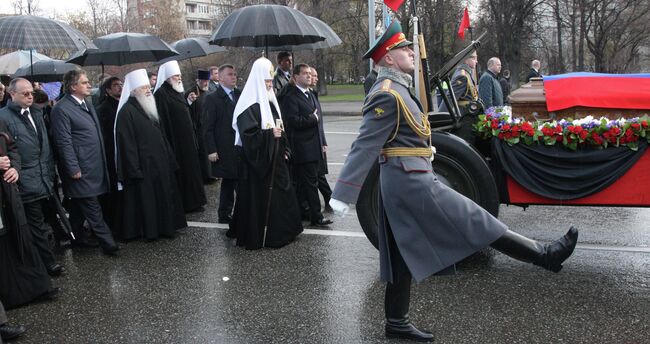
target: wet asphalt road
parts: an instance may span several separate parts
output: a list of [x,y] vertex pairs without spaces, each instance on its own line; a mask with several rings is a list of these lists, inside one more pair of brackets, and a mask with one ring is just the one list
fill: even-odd
[[[363,236],[354,211],[342,219],[336,218],[331,231],[308,229],[295,242],[279,250],[247,251],[234,246],[225,236],[223,226],[215,224],[218,184],[206,187],[210,200],[205,212],[188,215],[192,227],[174,240],[165,239],[150,243],[137,241],[123,243],[119,258],[108,258],[93,250],[65,250],[58,253],[69,271],[54,282],[63,289],[57,301],[31,305],[8,312],[10,321],[28,326],[28,334],[15,343],[398,343],[383,338],[383,286],[378,279],[378,253]],[[526,209],[502,206],[499,218],[516,231],[539,240],[551,240],[563,234],[570,224],[580,227],[580,246],[557,275],[492,252],[478,255],[462,263],[456,276],[432,277],[412,288],[411,317],[419,327],[434,331],[438,343],[650,343],[650,208],[535,207]],[[328,178],[333,184],[358,127],[359,117],[325,117],[329,149],[330,174]]]

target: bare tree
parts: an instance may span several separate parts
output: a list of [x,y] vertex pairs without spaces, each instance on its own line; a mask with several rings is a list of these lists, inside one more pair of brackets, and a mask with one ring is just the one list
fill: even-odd
[[590,30],[585,37],[588,49],[592,53],[594,60],[594,70],[598,72],[624,72],[629,70],[630,64],[639,53],[638,49],[644,43],[648,42],[647,33],[650,10],[650,2],[646,0],[594,0],[590,3],[593,14],[589,23]]

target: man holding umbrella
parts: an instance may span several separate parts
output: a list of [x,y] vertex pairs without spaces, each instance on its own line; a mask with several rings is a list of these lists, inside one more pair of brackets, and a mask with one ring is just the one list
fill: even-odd
[[9,131],[15,140],[22,163],[21,177],[18,181],[20,196],[23,202],[26,217],[33,238],[33,242],[49,274],[53,276],[59,275],[64,271],[64,267],[56,261],[49,246],[47,229],[45,225],[45,215],[48,199],[53,196],[54,162],[41,109],[34,105],[33,88],[28,80],[21,78],[15,78],[10,83],[8,89],[11,98],[6,107],[0,110],[0,120],[6,124]]
[[209,89],[210,76],[209,71],[203,70],[197,70],[197,76],[196,83],[192,88],[185,92],[185,96],[190,106],[190,111],[195,137],[197,141],[198,156],[201,169],[201,173],[204,183],[209,183],[213,181],[211,175],[210,166],[207,155],[203,138],[204,127],[203,118],[203,110],[206,97],[210,92]]
[[177,61],[169,61],[160,66],[156,86],[154,90],[154,95],[160,119],[161,127],[175,155],[178,164],[180,168],[176,171],[176,175],[185,212],[198,211],[207,203],[198,155],[198,145],[194,134],[194,130],[187,101],[183,95],[184,91],[180,69]]

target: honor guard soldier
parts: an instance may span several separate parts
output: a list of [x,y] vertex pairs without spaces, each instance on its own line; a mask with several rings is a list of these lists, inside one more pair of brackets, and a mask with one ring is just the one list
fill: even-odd
[[[461,116],[460,127],[451,132],[460,137],[469,143],[473,145],[475,141],[475,135],[473,127],[477,120],[478,113],[482,108],[480,103],[476,78],[477,52],[473,51],[456,69],[451,80],[452,90],[457,101]],[[448,111],[446,105],[443,101],[440,107],[440,111]]]
[[390,338],[400,338],[421,341],[434,341],[431,333],[419,330],[408,320],[411,278],[419,282],[476,252],[490,246],[514,258],[557,272],[575,248],[578,232],[573,226],[565,236],[549,244],[543,244],[510,231],[508,227],[472,201],[440,182],[432,171],[431,158],[435,151],[430,144],[431,128],[417,98],[409,92],[412,82],[411,73],[414,69],[414,53],[404,35],[399,23],[396,19],[364,57],[373,59],[378,66],[378,78],[365,100],[361,127],[337,181],[330,204],[337,214],[344,215],[348,209],[348,204],[356,202],[369,170],[378,159],[380,167],[379,228],[380,278],[387,283],[385,298],[385,335]]

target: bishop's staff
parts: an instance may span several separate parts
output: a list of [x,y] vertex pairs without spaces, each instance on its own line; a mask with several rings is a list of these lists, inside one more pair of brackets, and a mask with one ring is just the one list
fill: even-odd
[[[273,187],[277,162],[277,158],[279,146],[279,142],[280,138],[276,137],[274,140],[274,145],[272,153],[272,159],[271,172],[268,190],[267,204],[266,209],[265,220],[265,224],[263,232],[263,238],[262,247],[265,247],[268,225],[269,225],[271,206]],[[276,128],[281,128],[279,129],[284,130],[283,123],[282,119],[276,119]]]

